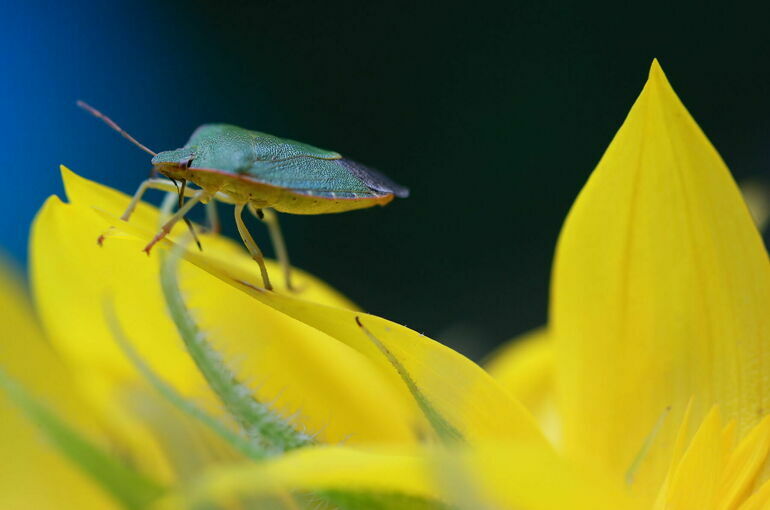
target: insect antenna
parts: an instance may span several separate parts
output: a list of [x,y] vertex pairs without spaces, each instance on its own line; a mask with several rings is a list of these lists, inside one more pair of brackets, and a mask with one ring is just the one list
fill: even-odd
[[77,100],[77,105],[101,120],[107,124],[111,128],[119,133],[125,138],[145,152],[153,156],[158,155],[156,153],[145,146],[124,130],[116,123],[98,110],[81,100]]

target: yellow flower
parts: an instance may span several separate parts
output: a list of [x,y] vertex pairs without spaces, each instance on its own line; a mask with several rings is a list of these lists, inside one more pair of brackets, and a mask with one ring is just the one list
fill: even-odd
[[[148,259],[140,251],[159,224],[159,211],[143,203],[129,224],[117,219],[129,198],[63,170],[68,203],[51,197],[38,215],[32,233],[32,282],[41,331],[10,281],[0,282],[0,298],[7,328],[0,352],[0,385],[10,400],[0,400],[0,444],[18,464],[0,479],[0,502],[11,508],[149,507],[215,503],[227,508],[252,502],[259,508],[311,508],[320,501],[341,509],[378,508],[546,509],[770,509],[770,387],[766,372],[770,359],[770,268],[764,246],[726,166],[686,111],[655,61],[646,86],[569,214],[557,247],[549,325],[505,349],[489,365],[490,375],[464,357],[400,325],[364,313],[310,275],[299,274],[300,294],[265,291],[253,262],[236,243],[206,235],[203,253],[185,249],[183,227]],[[53,446],[36,443],[28,421],[38,424]],[[95,245],[96,235],[111,225],[117,229],[102,249]]]

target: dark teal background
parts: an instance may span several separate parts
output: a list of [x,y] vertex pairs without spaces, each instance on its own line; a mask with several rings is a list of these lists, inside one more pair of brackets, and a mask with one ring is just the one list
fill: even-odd
[[[380,169],[412,189],[412,197],[382,208],[339,215],[282,218],[293,262],[317,274],[369,310],[442,340],[477,358],[498,342],[545,322],[551,254],[565,213],[643,86],[651,59],[658,56],[673,85],[739,179],[768,176],[770,148],[770,43],[765,14],[723,2],[716,7],[701,4],[618,6],[476,2],[465,4],[431,2],[377,5],[367,2],[132,2],[22,2],[4,5],[0,18],[0,113],[0,166],[4,180],[0,219],[1,248],[23,262],[30,220],[47,195],[60,192],[58,163],[130,193],[148,173],[149,158],[73,106],[79,97],[101,108],[153,150],[180,147],[195,127],[204,122],[225,121],[333,149]],[[269,252],[266,234],[252,225]]]

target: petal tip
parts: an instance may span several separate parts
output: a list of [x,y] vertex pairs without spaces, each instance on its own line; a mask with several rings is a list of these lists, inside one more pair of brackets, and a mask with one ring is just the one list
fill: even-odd
[[648,78],[649,82],[667,83],[667,79],[665,74],[657,58],[653,58],[649,71]]
[[59,167],[61,177],[63,185],[66,187],[68,182],[72,179],[77,177],[76,173],[63,164],[60,164]]
[[63,181],[66,181],[67,178],[73,175],[75,175],[75,173],[65,165],[60,163],[59,167],[60,173]]
[[650,66],[648,77],[647,85],[659,86],[669,90],[673,91],[669,81],[659,62],[657,58],[654,58]]

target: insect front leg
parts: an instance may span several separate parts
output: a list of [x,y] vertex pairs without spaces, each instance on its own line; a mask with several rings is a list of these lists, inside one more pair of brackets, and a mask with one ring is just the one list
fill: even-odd
[[243,241],[252,257],[259,265],[262,277],[264,287],[268,290],[273,290],[265,264],[263,254],[254,240],[243,221],[242,214],[245,204],[241,203],[235,205],[234,212],[237,227]]
[[268,208],[262,209],[258,209],[251,204],[248,205],[251,212],[268,226],[269,234],[284,275],[285,284],[288,290],[295,291],[291,281],[291,266],[284,238],[280,226],[277,213],[272,209]]
[[[120,218],[123,221],[128,221],[145,193],[149,189],[158,189],[164,191],[176,193],[178,190],[174,184],[165,179],[151,178],[142,182],[132,198],[128,206]],[[110,227],[107,231],[101,234],[97,239],[97,243],[101,246],[105,239],[115,227]],[[193,196],[196,190],[189,189],[185,189],[185,196]]]
[[[165,179],[155,178],[151,178],[144,181],[140,186],[126,209],[120,219],[123,221],[129,221],[130,218],[144,194],[149,189],[156,189],[169,192],[179,192],[179,188],[174,184]],[[185,187],[183,191],[184,196],[189,197],[193,196],[198,190],[190,189]]]
[[169,234],[175,224],[180,220],[198,203],[209,198],[210,193],[203,189],[195,191],[190,200],[186,202],[183,206],[176,211],[161,228],[161,229],[151,241],[143,250],[149,255],[152,247]]

